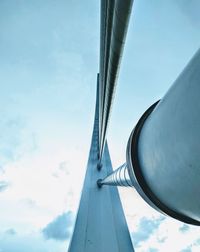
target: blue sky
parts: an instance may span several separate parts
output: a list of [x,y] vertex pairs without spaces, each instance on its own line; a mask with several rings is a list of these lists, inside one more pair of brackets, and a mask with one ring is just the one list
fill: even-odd
[[[91,137],[95,104],[96,76],[99,66],[99,1],[56,0],[1,0],[0,5],[0,111],[1,115],[0,126],[0,252],[26,251],[35,252],[66,251],[69,241],[83,181]],[[199,47],[200,35],[199,31],[200,19],[199,15],[200,1],[175,0],[161,1],[137,0],[134,4],[116,92],[116,96],[109,127],[108,138],[113,166],[117,167],[124,162],[126,144],[129,134],[140,116],[149,105],[161,98]],[[185,225],[171,219],[162,217],[143,202],[136,193],[130,189],[120,189],[121,196],[129,227],[137,251],[175,251],[199,251],[200,242],[197,228]]]

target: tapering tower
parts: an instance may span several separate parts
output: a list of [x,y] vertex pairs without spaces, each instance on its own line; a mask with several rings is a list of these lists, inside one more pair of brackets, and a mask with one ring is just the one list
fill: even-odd
[[97,82],[96,105],[94,124],[92,138],[86,174],[73,234],[69,248],[69,252],[122,252],[133,252],[134,250],[122,207],[117,188],[111,187],[99,188],[96,182],[100,177],[104,177],[111,173],[113,170],[109,154],[108,146],[106,140],[106,134],[116,83],[126,35],[128,23],[133,0],[101,0],[101,20],[100,53],[100,70],[97,76]]

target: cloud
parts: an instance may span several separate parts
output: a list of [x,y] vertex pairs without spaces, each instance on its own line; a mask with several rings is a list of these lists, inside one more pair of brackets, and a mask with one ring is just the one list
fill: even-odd
[[4,119],[0,121],[0,140],[1,138],[0,145],[0,171],[5,172],[4,168],[8,163],[13,162],[20,159],[21,157],[27,153],[34,152],[37,148],[36,138],[35,134],[31,131],[29,129],[27,126],[27,121],[23,118],[19,116],[11,115],[12,116],[6,115]]
[[25,235],[17,234],[13,235],[5,234],[0,236],[0,252],[50,252],[48,251],[59,252],[66,251],[68,244],[68,242],[66,241],[58,243],[58,242],[53,240],[49,241],[44,240],[42,235],[40,234],[42,233],[34,232],[30,232],[32,233],[28,233]]
[[8,182],[4,181],[0,181],[0,192],[2,192],[6,190],[10,185]]
[[143,217],[140,221],[138,229],[136,232],[133,232],[133,239],[134,245],[135,247],[139,247],[141,242],[146,241],[154,232],[159,226],[164,219],[164,217],[160,216],[162,217],[152,220],[145,217]]
[[184,248],[179,252],[186,252],[199,251],[200,249],[199,244],[200,246],[200,239],[197,239],[190,244],[190,245],[185,248]]
[[27,198],[25,198],[19,201],[22,201],[20,202],[27,206],[31,208],[37,207],[37,205],[35,201],[31,199]]
[[151,248],[147,251],[150,252],[159,252],[158,249],[154,248]]
[[0,160],[1,158],[0,164],[2,168],[8,161],[13,161],[16,157],[16,151],[20,144],[20,142],[21,132],[23,127],[23,123],[21,119],[17,118],[13,118],[9,119],[7,118],[2,121],[0,121],[0,136],[1,140],[0,145]]
[[191,248],[189,247],[186,248],[181,250],[180,252],[192,252]]
[[168,236],[166,236],[159,238],[158,236],[158,242],[160,243],[164,243],[166,241],[167,237]]
[[190,229],[189,225],[185,224],[183,224],[179,229],[180,232],[185,233]]
[[66,162],[61,162],[59,165],[59,170],[63,172],[67,175],[71,174],[70,173],[70,170],[68,166],[67,167],[67,162],[65,161]]
[[68,163],[70,162],[64,161],[59,163],[57,171],[52,173],[52,176],[56,178],[59,178],[64,175],[70,175],[70,171]]
[[194,245],[196,246],[200,245],[200,238],[198,239],[194,242]]
[[63,241],[68,239],[70,237],[71,233],[71,229],[73,221],[73,215],[71,211],[67,211],[69,212],[63,213],[63,214],[58,216],[43,229],[42,232],[45,238],[47,239],[51,239]]
[[10,235],[16,235],[18,233],[12,228],[8,229],[5,231],[5,234]]

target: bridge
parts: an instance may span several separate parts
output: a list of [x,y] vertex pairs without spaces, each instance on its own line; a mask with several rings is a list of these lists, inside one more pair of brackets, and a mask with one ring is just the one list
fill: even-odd
[[85,179],[73,234],[69,248],[69,252],[97,252],[114,251],[133,252],[134,250],[124,214],[118,191],[116,186],[128,186],[134,188],[150,206],[162,213],[183,222],[194,225],[200,225],[200,203],[199,199],[200,189],[199,185],[200,179],[200,157],[199,153],[200,147],[200,101],[199,97],[200,89],[200,51],[198,51],[164,97],[150,106],[141,117],[130,135],[127,145],[127,150],[125,163],[114,171],[112,166],[106,137],[113,100],[123,52],[129,19],[133,2],[132,0],[101,0],[100,62],[99,73],[97,74],[96,105],[92,138]]

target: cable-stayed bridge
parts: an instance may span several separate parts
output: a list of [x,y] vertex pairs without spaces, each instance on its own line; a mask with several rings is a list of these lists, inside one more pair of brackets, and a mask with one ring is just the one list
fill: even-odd
[[200,91],[200,51],[198,51],[167,93],[161,100],[156,102],[146,110],[131,133],[127,146],[126,162],[113,172],[106,136],[115,89],[128,26],[133,0],[101,0],[100,70],[97,79],[96,105],[93,132],[86,174],[73,234],[69,248],[69,252],[123,252],[134,251],[131,239],[116,186],[127,186],[134,187],[144,200],[155,209],[164,214],[186,223],[200,226],[200,154],[200,101],[199,97]]
[[93,252],[114,251],[132,252],[133,248],[118,192],[116,187],[107,187],[99,189],[97,185],[97,181],[100,177],[104,177],[111,173],[113,170],[109,154],[108,146],[106,140],[106,135],[112,102],[114,97],[114,92],[121,58],[125,41],[125,38],[133,0],[119,0],[115,1],[101,0],[101,19],[100,52],[100,71],[97,77],[96,107],[94,124],[91,145],[88,162],[86,175],[73,235],[70,245],[69,251],[80,252],[89,251]]

